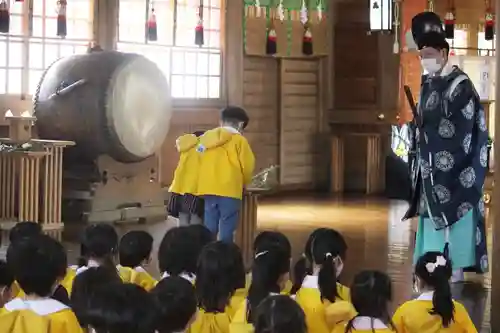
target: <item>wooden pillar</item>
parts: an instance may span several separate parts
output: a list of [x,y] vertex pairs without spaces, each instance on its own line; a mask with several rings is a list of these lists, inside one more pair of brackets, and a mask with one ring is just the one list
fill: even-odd
[[[500,260],[492,260],[491,254],[500,253],[500,191],[500,185],[493,188],[492,210],[493,214],[492,241],[492,253],[490,253],[491,283],[491,332],[500,332],[500,318],[497,314],[500,310]],[[494,146],[495,169],[494,176],[495,184],[500,184],[500,146],[497,142]],[[496,24],[495,31],[500,31],[500,7],[500,0],[496,0],[495,6],[496,10]],[[495,52],[496,60],[496,77],[500,78],[500,61],[499,52]],[[500,103],[495,103],[495,113],[496,117],[500,117]],[[500,138],[500,126],[495,126],[495,138]],[[498,83],[496,86],[496,100],[500,95],[500,86]],[[500,51],[500,39],[497,37],[495,49]]]
[[223,85],[226,89],[226,97],[228,104],[240,106],[243,106],[243,63],[244,51],[243,44],[241,39],[243,35],[243,15],[244,5],[243,1],[225,0],[226,14],[221,16],[224,17],[224,30],[226,42],[225,45],[226,49],[224,53],[225,70],[224,81]]

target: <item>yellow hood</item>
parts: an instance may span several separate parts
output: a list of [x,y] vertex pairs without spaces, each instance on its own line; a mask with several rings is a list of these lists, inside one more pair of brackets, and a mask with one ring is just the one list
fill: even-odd
[[181,136],[176,140],[176,144],[177,150],[181,153],[185,152],[195,147],[198,143],[199,139],[196,135],[192,134],[186,134]]
[[237,131],[230,128],[224,127],[220,127],[208,131],[203,134],[200,138],[199,142],[198,151],[202,152],[208,149],[216,148],[221,146],[225,144],[230,141],[233,135],[239,134]]
[[330,304],[325,308],[325,315],[329,328],[342,322],[348,321],[356,316],[356,311],[351,303],[347,301],[337,301]]

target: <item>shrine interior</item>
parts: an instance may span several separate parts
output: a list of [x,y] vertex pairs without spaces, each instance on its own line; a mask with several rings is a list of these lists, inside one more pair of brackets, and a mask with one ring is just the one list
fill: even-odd
[[[428,9],[443,17],[451,11],[455,14],[454,38],[447,40],[450,46],[450,62],[460,67],[472,80],[486,114],[490,147],[484,194],[490,271],[484,275],[466,274],[466,282],[452,288],[453,296],[465,305],[479,332],[500,332],[500,286],[500,263],[492,260],[500,246],[500,195],[494,187],[500,156],[495,144],[497,97],[500,89],[495,80],[500,70],[496,55],[497,39],[486,39],[487,13],[499,13],[500,0],[67,0],[66,10],[67,30],[58,29],[58,3],[54,0],[0,0],[0,4],[9,3],[10,27],[4,28],[0,14],[0,230],[2,237],[0,252],[4,254],[8,244],[7,233],[18,221],[39,221],[44,231],[63,241],[73,264],[79,256],[78,237],[86,223],[113,223],[121,234],[138,228],[152,233],[156,250],[165,232],[178,223],[166,214],[173,177],[179,160],[175,139],[184,134],[218,127],[220,111],[229,104],[243,107],[251,120],[244,132],[255,156],[255,189],[245,194],[236,242],[241,248],[247,265],[253,258],[252,242],[257,232],[277,229],[290,238],[294,260],[302,256],[304,244],[311,231],[322,226],[342,231],[350,251],[340,280],[348,285],[360,269],[376,269],[388,273],[394,284],[393,310],[413,296],[413,251],[417,226],[416,220],[400,221],[407,210],[411,185],[408,162],[410,144],[407,129],[414,116],[403,87],[409,87],[416,103],[419,98],[422,70],[418,53],[408,49],[405,37],[413,16]],[[110,103],[123,109],[108,117],[128,135],[149,133],[138,139],[116,132],[113,140],[122,140],[125,146],[106,144],[100,110]],[[151,62],[134,62],[132,56],[115,62],[98,53],[112,51],[140,54]],[[133,103],[137,85],[146,85],[151,104]],[[119,84],[114,74],[133,62],[135,66],[120,73],[127,82],[140,77],[141,81]],[[5,147],[28,142],[32,148],[14,153]],[[374,3],[386,10],[374,14]],[[196,32],[203,24],[203,41]],[[147,112],[163,106],[164,113]],[[154,262],[150,272],[160,275]],[[58,59],[75,56],[71,63]],[[149,29],[154,16],[155,34]],[[77,58],[88,53],[95,58]]]

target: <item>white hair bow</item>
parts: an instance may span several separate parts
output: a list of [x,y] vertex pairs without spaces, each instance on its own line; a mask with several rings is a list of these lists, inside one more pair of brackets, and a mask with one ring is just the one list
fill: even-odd
[[443,256],[439,256],[437,257],[436,258],[436,262],[432,263],[432,262],[427,263],[425,267],[428,272],[428,273],[432,274],[438,266],[445,266],[447,262],[445,258]]

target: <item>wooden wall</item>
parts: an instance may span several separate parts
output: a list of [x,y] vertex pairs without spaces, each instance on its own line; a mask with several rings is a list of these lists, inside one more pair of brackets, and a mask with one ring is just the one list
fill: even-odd
[[[379,193],[384,190],[385,180],[385,160],[390,144],[390,125],[395,124],[399,105],[399,54],[393,54],[394,35],[369,32],[369,7],[364,0],[340,1],[336,7],[336,20],[334,30],[334,93],[335,97],[333,107],[329,113],[332,135],[342,138],[343,148],[338,148],[338,141],[335,142],[334,154],[342,154],[342,158],[332,159],[332,184],[344,184],[340,187],[332,185],[336,191]],[[334,164],[343,163],[342,167]]]

